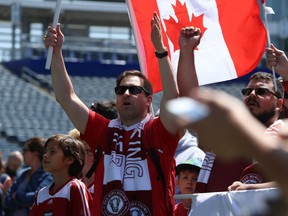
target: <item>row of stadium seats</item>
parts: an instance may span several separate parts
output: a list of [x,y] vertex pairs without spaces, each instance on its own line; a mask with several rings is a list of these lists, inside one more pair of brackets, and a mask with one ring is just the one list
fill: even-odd
[[[67,133],[73,126],[64,111],[56,101],[53,95],[46,91],[41,90],[38,86],[33,85],[20,77],[12,73],[0,65],[0,96],[1,100],[0,107],[0,121],[1,125],[0,130],[1,135],[5,137],[9,141],[18,143],[21,145],[29,138],[36,136],[41,136],[45,138],[57,133]],[[80,98],[88,107],[97,100],[110,99],[115,99],[114,89],[116,82],[116,78],[100,77],[70,76],[76,93]],[[208,85],[210,87],[223,90],[239,98],[242,98],[240,89],[244,87],[243,83],[232,82],[230,83]],[[162,95],[162,92],[153,95],[153,109],[155,114],[160,105],[160,99]],[[51,84],[51,75],[40,75],[42,76],[41,80]]]
[[[55,100],[54,96],[44,91],[19,77],[13,74],[4,68],[0,66],[0,95],[1,99],[0,108],[0,121],[2,125],[0,131],[2,136],[6,137],[8,141],[16,142],[22,144],[29,138],[36,136],[41,136],[47,138],[56,133],[67,133],[73,126],[65,113],[58,103]],[[94,77],[88,77],[72,76],[71,79],[77,94],[88,107],[97,100],[110,99],[115,99],[114,89],[116,80],[116,78]],[[158,109],[160,101],[161,93],[154,95],[153,107],[155,111]],[[47,75],[41,79],[51,82],[50,75]]]
[[45,92],[37,88],[15,75],[6,70],[2,67],[0,67],[0,93],[1,97],[0,110],[1,135],[7,138],[8,141],[16,142],[20,144],[24,142],[29,138],[36,136],[41,136],[47,138],[56,133],[67,133],[67,131],[73,128],[72,124],[62,109],[53,97],[52,97]]

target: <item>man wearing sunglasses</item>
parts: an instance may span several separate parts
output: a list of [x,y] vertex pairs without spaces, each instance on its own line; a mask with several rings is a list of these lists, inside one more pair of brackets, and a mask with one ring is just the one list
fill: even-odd
[[[284,80],[288,80],[288,61],[284,52],[278,49],[272,44],[266,48],[266,61],[268,68],[272,69],[272,65],[277,73],[281,76],[274,81],[272,74],[268,73],[256,73],[250,77],[250,81],[247,88],[241,90],[244,97],[244,102],[254,116],[263,124],[267,127],[266,134],[274,136],[278,134],[279,129],[284,126],[284,122],[277,119],[287,118],[288,114],[287,109],[288,101],[287,97],[288,83]],[[263,171],[264,168],[258,163],[254,163],[243,171],[241,178],[241,182],[234,182],[229,188],[229,190],[239,190],[264,188],[277,186],[276,182],[269,182],[269,179],[265,175]],[[258,100],[248,96],[254,91],[254,95],[258,95]],[[257,108],[253,107],[253,101],[260,106]],[[274,85],[275,82],[277,88],[277,92]]]
[[[284,93],[282,84],[280,83],[278,79],[274,79],[271,73],[262,72],[258,72],[249,77],[249,82],[246,88],[242,89],[243,99],[244,102],[251,113],[253,115],[263,124],[268,128],[271,125],[278,120],[280,114],[280,110],[282,106]],[[276,87],[274,86],[274,82],[276,83]]]
[[[263,124],[267,128],[265,132],[266,136],[273,136],[277,135],[280,128],[284,126],[284,122],[282,120],[278,120],[283,101],[284,91],[282,84],[280,83],[278,79],[274,79],[272,73],[262,72],[257,72],[250,76],[248,86],[240,91],[243,93],[243,99],[244,103],[249,110],[251,114]],[[228,188],[230,190],[239,190],[258,189],[263,188],[274,187],[278,185],[276,183],[271,181],[272,179],[267,177],[264,172],[265,168],[263,168],[259,163],[255,162],[245,168],[242,173],[238,181],[233,182]]]
[[[286,92],[288,89],[287,82],[282,80],[288,80],[288,61],[284,52],[278,49],[273,45],[271,43],[270,47],[266,48],[266,61],[267,65],[271,70],[274,65],[275,72],[282,76],[274,81],[273,76],[269,73],[256,73],[250,77],[250,81],[247,88],[241,90],[244,97],[244,101],[249,110],[258,120],[267,127],[266,134],[274,136],[278,134],[278,130],[286,124],[280,118],[287,118],[287,110],[286,105],[288,101]],[[272,182],[264,173],[265,168],[256,162],[246,168],[243,172],[240,181],[234,182],[229,188],[229,190],[239,190],[256,189],[274,187],[278,186],[276,182]],[[253,92],[253,88],[256,95],[258,95],[258,101],[254,100],[259,108],[253,109],[253,99],[249,99],[249,95]],[[277,88],[277,92],[274,85],[275,82]],[[262,108],[262,112],[258,111]]]
[[175,166],[174,154],[179,140],[179,127],[167,117],[167,112],[163,106],[167,100],[178,97],[178,90],[166,48],[164,46],[162,41],[160,19],[155,13],[151,23],[151,36],[160,68],[163,91],[163,95],[160,107],[162,111],[159,118],[153,119],[149,112],[153,91],[151,83],[141,72],[133,70],[123,72],[118,78],[115,89],[116,97],[116,105],[119,115],[118,119],[109,120],[90,110],[76,95],[65,67],[62,52],[62,45],[65,40],[59,24],[56,29],[49,27],[44,39],[45,47],[52,46],[54,48],[51,67],[52,71],[52,82],[56,98],[63,108],[76,128],[80,131],[82,139],[89,143],[91,150],[97,152],[101,152],[99,161],[95,170],[94,196],[93,215],[131,215],[135,213],[142,215],[158,215],[162,216],[173,215],[174,170]]
[[[283,90],[281,84],[276,79],[277,91],[274,85],[273,75],[266,73],[258,73],[251,76],[250,80],[246,88],[242,90],[243,96],[243,101],[254,116],[267,127],[271,126],[267,131],[267,133],[275,134],[275,130],[283,125],[283,121],[277,121],[278,119],[283,100]],[[251,164],[252,160],[248,161],[243,158],[238,158],[232,161],[224,161],[217,157],[213,151],[213,145],[210,149],[206,149],[206,155],[201,169],[198,178],[196,189],[197,192],[212,192],[227,191],[229,186],[235,181],[239,181],[243,170]],[[200,29],[192,27],[186,27],[181,30],[181,34],[179,39],[180,55],[177,76],[177,80],[180,96],[190,96],[192,89],[199,86],[198,80],[194,65],[194,52],[196,52],[202,35]],[[201,149],[201,137],[199,137],[199,145]],[[221,122],[219,122],[219,127],[221,127]],[[249,127],[249,122],[247,122],[247,127]]]

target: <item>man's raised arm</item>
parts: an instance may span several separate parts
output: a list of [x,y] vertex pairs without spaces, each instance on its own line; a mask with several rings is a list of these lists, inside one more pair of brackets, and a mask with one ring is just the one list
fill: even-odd
[[66,69],[62,52],[62,46],[64,42],[64,36],[60,28],[60,24],[58,24],[55,30],[49,26],[47,32],[44,38],[44,43],[46,48],[53,46],[53,52],[51,66],[51,73],[52,83],[55,95],[57,101],[63,108],[73,124],[81,133],[84,133],[88,119],[89,112],[89,108],[78,98],[74,91],[73,86]]
[[199,86],[198,80],[195,67],[195,60],[194,51],[200,42],[201,37],[201,33],[199,29],[197,28],[191,27],[187,27],[182,29],[181,30],[179,39],[180,53],[177,74],[177,80],[179,91],[179,95],[182,96],[189,96],[190,93],[192,89]]
[[162,32],[161,27],[160,20],[157,14],[158,13],[154,13],[154,17],[151,21],[151,39],[154,46],[155,50],[159,55],[158,57],[158,61],[160,72],[163,90],[163,96],[161,100],[160,109],[160,118],[163,124],[168,131],[172,134],[176,134],[179,130],[179,129],[168,116],[166,110],[164,106],[168,100],[178,97],[178,89],[175,77],[173,73],[173,69],[168,55],[167,50],[164,46],[162,38]]

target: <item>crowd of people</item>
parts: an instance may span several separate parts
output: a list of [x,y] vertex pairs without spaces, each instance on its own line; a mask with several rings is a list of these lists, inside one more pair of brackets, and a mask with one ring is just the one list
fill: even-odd
[[[59,23],[55,28],[49,26],[43,40],[46,47],[52,46],[51,78],[56,100],[62,106],[75,128],[65,134],[56,134],[45,140],[39,137],[30,138],[23,146],[22,152],[12,152],[5,165],[1,164],[0,189],[0,215],[137,215],[183,216],[188,214],[192,200],[184,199],[175,204],[173,196],[176,192],[185,194],[280,187],[282,192],[284,203],[288,203],[288,192],[286,168],[285,163],[288,159],[286,148],[287,142],[286,123],[282,119],[287,117],[288,79],[288,61],[285,53],[272,45],[266,49],[267,66],[274,69],[281,78],[277,79],[270,73],[258,72],[250,76],[246,88],[240,90],[244,96],[242,102],[223,92],[199,87],[195,65],[194,53],[201,40],[202,33],[198,28],[188,27],[182,29],[179,38],[180,56],[176,78],[166,48],[163,43],[161,26],[159,16],[154,13],[151,23],[151,38],[158,61],[163,89],[163,95],[161,100],[159,116],[155,117],[151,115],[151,108],[153,89],[152,84],[140,71],[134,70],[125,71],[117,78],[115,87],[116,101],[98,101],[87,107],[76,94],[66,68],[62,52],[64,37]],[[209,116],[195,122],[190,122],[180,116],[172,115],[166,107],[167,102],[180,97],[188,97],[209,106]]]

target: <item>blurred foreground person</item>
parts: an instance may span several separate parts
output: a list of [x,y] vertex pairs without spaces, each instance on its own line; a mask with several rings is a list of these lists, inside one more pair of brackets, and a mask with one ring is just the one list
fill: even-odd
[[247,108],[241,101],[226,93],[221,91],[206,89],[194,89],[191,98],[200,102],[209,107],[209,112],[208,116],[199,121],[194,122],[188,121],[180,115],[177,118],[178,125],[182,127],[190,127],[195,129],[201,138],[201,146],[202,148],[211,150],[224,160],[230,160],[236,157],[254,158],[265,167],[265,172],[272,178],[276,180],[279,185],[282,192],[283,198],[274,203],[271,211],[266,215],[287,215],[288,197],[288,127],[286,126],[280,130],[278,136],[272,137],[263,136],[265,129],[263,125],[253,117]]

